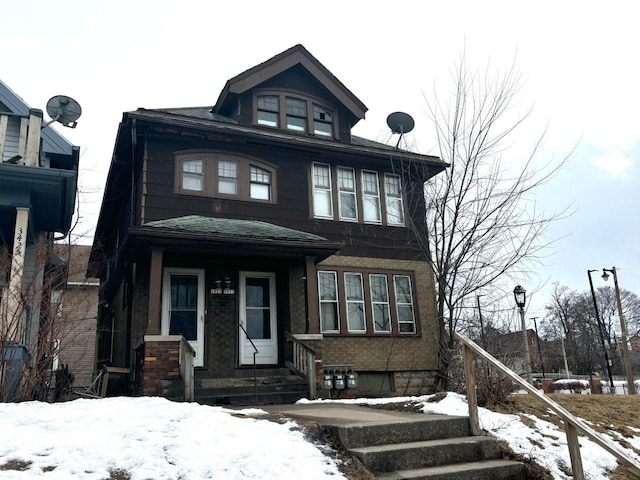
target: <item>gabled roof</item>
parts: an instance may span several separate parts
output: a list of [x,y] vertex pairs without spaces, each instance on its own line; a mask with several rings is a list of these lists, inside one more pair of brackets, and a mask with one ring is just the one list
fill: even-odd
[[[8,113],[27,118],[32,110],[28,104],[4,83],[0,79],[0,113]],[[73,155],[73,145],[59,133],[50,126],[42,129],[41,136],[43,142],[42,147],[42,151],[48,154]],[[3,105],[8,108],[8,112],[1,106]]]
[[249,69],[227,81],[224,88],[212,110],[215,114],[219,112],[228,104],[235,101],[237,96],[250,90],[281,73],[292,68],[297,65],[301,65],[317,80],[357,119],[363,119],[367,110],[366,106],[337,78],[300,44],[298,44],[262,63]]

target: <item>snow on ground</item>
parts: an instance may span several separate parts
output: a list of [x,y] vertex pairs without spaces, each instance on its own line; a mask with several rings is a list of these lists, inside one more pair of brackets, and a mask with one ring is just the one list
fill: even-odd
[[[326,455],[316,446],[304,440],[304,436],[295,423],[278,424],[267,420],[235,417],[238,412],[218,407],[203,406],[195,403],[173,403],[158,397],[126,398],[122,397],[92,400],[84,399],[54,404],[35,402],[0,404],[0,479],[73,479],[102,480],[110,478],[110,469],[128,471],[131,480],[266,479],[280,479],[285,480],[343,478],[335,460]],[[26,471],[3,470],[2,466],[11,461],[30,463]],[[254,414],[264,411],[252,409],[241,413]]]
[[[127,471],[131,480],[185,480],[214,479],[297,480],[303,476],[305,480],[346,478],[339,472],[338,463],[327,447],[315,445],[306,440],[298,425],[293,422],[281,424],[245,416],[257,416],[266,413],[259,409],[232,410],[190,403],[173,403],[158,397],[125,398],[120,397],[94,400],[80,399],[70,402],[54,404],[31,402],[16,404],[0,404],[0,479],[108,479],[112,470]],[[565,435],[555,425],[528,415],[534,427],[527,427],[517,415],[499,414],[480,407],[479,412],[481,427],[509,444],[514,451],[548,468],[556,479],[567,480],[571,478],[562,472],[560,464],[570,465]],[[468,415],[466,397],[449,392],[440,402],[428,402],[430,396],[371,399],[304,401],[300,403],[335,402],[365,404],[418,403],[424,413]],[[580,438],[584,469],[592,480],[607,478],[607,472],[616,468],[615,458],[587,439]],[[3,464],[18,465],[22,462],[29,467],[25,471],[3,470]],[[640,429],[637,436],[626,440],[637,448],[640,444]],[[633,457],[640,460],[638,455],[626,450]]]

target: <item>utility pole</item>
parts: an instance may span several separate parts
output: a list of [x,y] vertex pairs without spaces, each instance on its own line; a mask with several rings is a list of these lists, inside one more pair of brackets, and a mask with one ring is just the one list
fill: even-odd
[[531,318],[534,322],[534,326],[536,337],[539,356],[542,373],[542,378],[544,379],[545,377],[544,364],[542,351],[541,350],[540,339],[538,334],[537,323],[536,321],[538,317],[533,317]]
[[596,270],[587,270],[590,285],[594,306],[597,324],[602,348],[604,353],[606,365],[607,370],[610,384],[610,393],[615,393],[615,388],[612,377],[611,368],[611,362],[605,343],[604,336],[599,314],[595,293],[591,276],[591,272],[598,271]]
[[481,341],[482,345],[481,345],[484,350],[486,350],[486,340],[483,322],[482,313],[480,303],[480,299],[481,295],[476,295],[477,311],[478,309],[479,320],[481,331]]
[[608,278],[607,272],[612,272],[614,280],[614,285],[616,296],[618,312],[621,328],[621,339],[625,368],[628,390],[629,394],[634,394],[636,393],[629,349],[627,341],[627,328],[623,313],[620,292],[617,277],[617,271],[615,266],[610,269],[603,268],[603,273],[602,278],[606,281]]

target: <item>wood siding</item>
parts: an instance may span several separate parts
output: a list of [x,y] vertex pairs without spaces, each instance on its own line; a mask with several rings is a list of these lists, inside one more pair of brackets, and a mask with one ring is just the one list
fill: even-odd
[[[314,161],[358,168],[376,169],[382,183],[384,171],[390,171],[390,163],[384,162],[374,163],[371,159],[357,158],[355,163],[350,157],[331,157],[317,153],[234,144],[225,145],[217,142],[189,142],[177,141],[173,143],[154,139],[147,143],[146,169],[142,175],[144,196],[142,217],[147,222],[190,215],[215,216],[242,219],[255,219],[319,235],[333,241],[345,242],[341,254],[366,257],[416,259],[421,258],[420,253],[410,245],[411,236],[408,228],[319,219],[313,218],[310,206],[310,165]],[[212,198],[199,195],[180,194],[175,192],[175,162],[174,151],[182,151],[190,149],[226,150],[230,153],[257,157],[277,166],[278,203],[274,204]]]

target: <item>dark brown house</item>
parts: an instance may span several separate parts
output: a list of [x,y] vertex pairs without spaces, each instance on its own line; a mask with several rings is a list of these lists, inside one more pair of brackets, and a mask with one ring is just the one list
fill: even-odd
[[[255,377],[284,391],[292,373],[305,375],[355,372],[345,390],[357,394],[414,394],[430,390],[437,365],[438,328],[435,316],[433,273],[417,245],[411,225],[424,223],[423,183],[446,167],[438,158],[416,154],[353,136],[350,129],[365,116],[366,106],[302,46],[298,45],[228,80],[213,107],[145,109],[125,113],[119,128],[91,257],[90,273],[101,278],[102,304],[99,315],[99,361],[131,369],[131,393],[171,395],[171,389],[186,381],[189,400],[188,353],[193,348],[195,399],[205,402],[228,401]],[[315,395],[313,383],[297,394]],[[317,377],[317,383],[329,386],[330,378]]]

